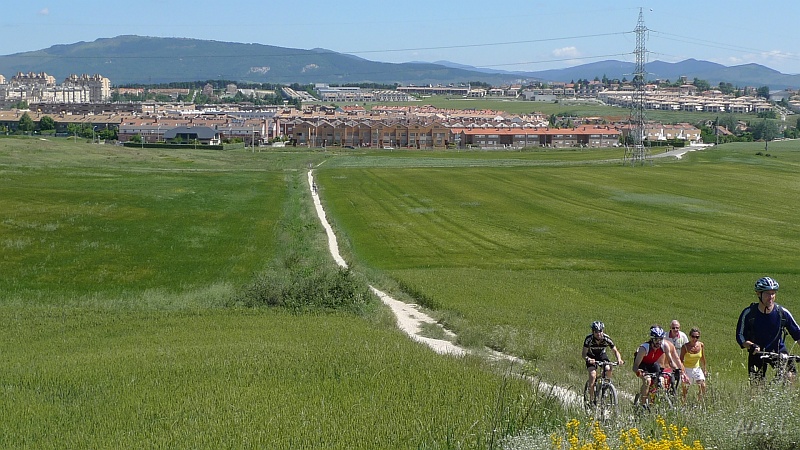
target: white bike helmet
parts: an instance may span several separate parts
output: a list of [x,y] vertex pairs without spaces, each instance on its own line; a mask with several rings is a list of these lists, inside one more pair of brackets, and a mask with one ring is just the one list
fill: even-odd
[[591,330],[594,332],[600,331],[604,331],[604,326],[603,322],[599,321],[596,321],[591,324]]
[[664,330],[660,327],[658,326],[655,326],[651,327],[649,335],[651,339],[661,339],[665,338],[666,334]]
[[759,292],[771,290],[777,291],[779,288],[779,283],[773,279],[769,277],[763,277],[756,281],[754,288],[756,292]]

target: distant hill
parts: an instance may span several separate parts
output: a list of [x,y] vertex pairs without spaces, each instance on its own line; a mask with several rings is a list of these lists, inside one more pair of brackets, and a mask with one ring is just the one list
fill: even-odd
[[[759,64],[749,64],[733,66],[725,66],[720,64],[692,59],[674,63],[655,61],[645,64],[648,81],[657,79],[675,81],[685,75],[690,81],[696,78],[708,81],[713,87],[724,81],[738,87],[752,86],[756,87],[767,86],[774,90],[789,88],[800,88],[800,75],[787,75]],[[489,69],[481,69],[439,60],[437,64],[469,70],[487,71],[487,73],[496,73],[513,74],[517,76],[552,81],[574,81],[580,79],[592,80],[596,77],[601,79],[605,76],[612,79],[631,79],[635,68],[635,63],[613,60],[607,60],[561,69],[555,69],[531,72],[515,72],[493,71]]]
[[114,85],[137,83],[147,84],[186,81],[227,79],[232,81],[287,84],[371,82],[385,84],[402,83],[434,84],[455,82],[482,81],[500,84],[518,77],[499,74],[488,74],[427,63],[409,63],[399,64],[375,62],[354,56],[323,49],[307,50],[261,45],[178,38],[141,37],[128,35],[66,45],[57,45],[43,50],[0,56],[0,73],[9,78],[19,72],[46,72],[60,81],[70,74],[100,74],[110,79]]
[[[565,81],[600,78],[632,78],[634,63],[611,60],[591,63],[563,69],[529,72],[494,70],[441,61],[434,62],[383,63],[322,49],[307,50],[263,45],[180,38],[142,37],[129,35],[56,46],[36,51],[0,56],[0,73],[9,78],[19,72],[47,72],[60,82],[70,74],[100,74],[109,78],[114,85],[129,84],[145,84],[226,79],[234,81],[285,84],[297,83],[301,84],[314,83],[444,84],[480,81],[496,85],[526,80]],[[749,64],[729,67],[709,62],[689,59],[678,63],[650,62],[645,67],[649,79],[668,79],[675,82],[680,76],[703,79],[714,85],[724,81],[740,87],[768,85],[771,89],[800,88],[800,75],[787,75],[757,64]]]

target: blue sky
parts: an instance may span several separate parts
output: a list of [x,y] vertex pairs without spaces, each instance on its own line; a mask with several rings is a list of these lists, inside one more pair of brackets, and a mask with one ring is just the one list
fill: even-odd
[[797,27],[800,16],[800,2],[779,0],[759,3],[736,0],[704,2],[673,0],[669,2],[564,2],[540,1],[497,2],[466,0],[407,0],[393,3],[383,0],[296,0],[292,1],[240,0],[229,2],[202,0],[142,0],[125,2],[88,0],[78,2],[25,0],[4,9],[0,21],[0,55],[43,49],[58,44],[68,44],[127,34],[146,36],[195,38],[231,42],[254,43],[301,49],[322,48],[383,62],[434,61],[445,60],[478,67],[533,71],[567,67],[607,59],[635,61],[636,36],[634,32],[641,7],[647,32],[647,59],[674,62],[692,58],[730,65],[758,63],[787,74],[800,74],[800,50]]

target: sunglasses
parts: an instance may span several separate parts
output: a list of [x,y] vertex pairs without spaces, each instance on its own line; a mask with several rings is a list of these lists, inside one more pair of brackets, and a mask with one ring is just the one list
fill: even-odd
[[690,335],[691,338],[700,338],[700,335]]
[[680,329],[680,327],[671,327],[671,329],[675,330]]

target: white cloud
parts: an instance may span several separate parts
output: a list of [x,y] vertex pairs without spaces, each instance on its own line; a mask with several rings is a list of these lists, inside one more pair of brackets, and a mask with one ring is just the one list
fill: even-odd
[[566,47],[555,49],[551,52],[555,57],[562,58],[573,58],[581,56],[581,55],[577,48],[573,46],[569,46],[571,47]]
[[45,16],[49,15],[49,8],[46,7],[42,9],[38,12],[38,15],[41,15]]

